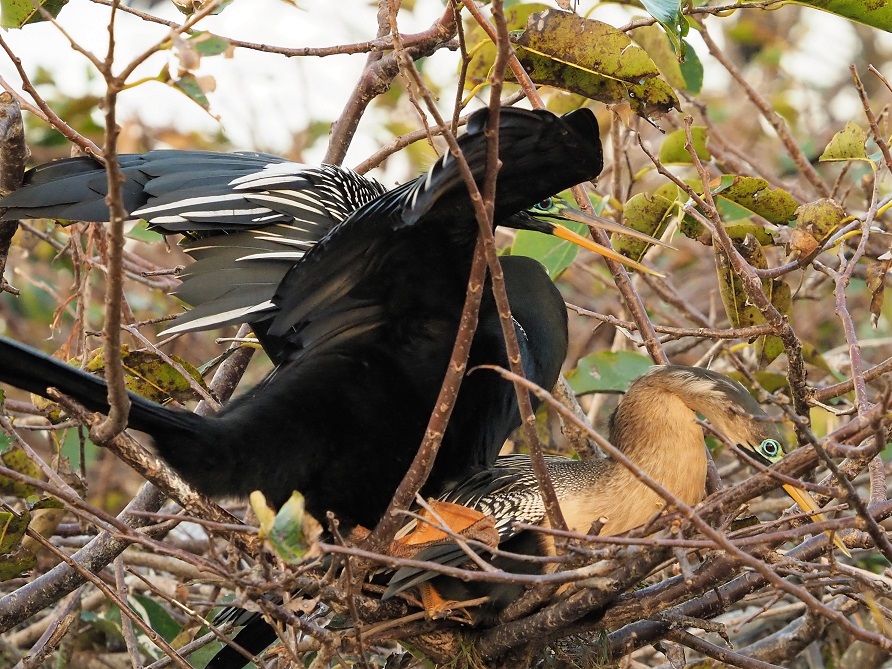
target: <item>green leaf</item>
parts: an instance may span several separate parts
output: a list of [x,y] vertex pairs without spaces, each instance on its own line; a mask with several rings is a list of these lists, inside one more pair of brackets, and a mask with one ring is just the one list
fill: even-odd
[[206,31],[200,31],[193,34],[188,40],[191,47],[201,56],[213,56],[225,53],[232,48],[231,42],[223,37],[218,36]]
[[226,646],[220,642],[212,642],[200,648],[189,654],[188,659],[190,665],[196,669],[203,669],[210,661],[214,657]]
[[[100,447],[96,445],[90,440],[86,430],[70,429],[66,430],[60,446],[60,452],[63,457],[67,459],[76,466],[81,466],[88,470],[95,463],[99,456],[100,451]],[[83,448],[80,442],[83,436]],[[81,453],[83,453],[83,462],[81,462]]]
[[[562,272],[573,263],[580,248],[575,244],[550,235],[528,230],[518,230],[510,250],[511,255],[524,255],[535,259],[544,265],[552,279],[556,278]],[[562,221],[562,224],[578,234],[587,234],[587,228],[584,224],[566,221]]]
[[685,53],[685,45],[682,38],[688,34],[689,26],[681,10],[681,0],[641,0],[641,3],[649,14],[655,18],[665,30],[675,49],[684,57]]
[[892,33],[892,2],[888,0],[873,0],[869,2],[862,0],[817,0],[813,2],[809,2],[802,0],[792,0],[796,3],[838,15],[851,20]]
[[680,64],[680,69],[685,81],[685,86],[688,91],[695,95],[701,93],[704,77],[704,66],[697,53],[685,40],[683,43],[686,47],[684,60]]
[[141,218],[128,232],[124,233],[126,237],[135,240],[150,243],[156,243],[163,240],[164,236],[157,232],[148,229],[148,222]]
[[120,609],[114,605],[109,607],[106,611],[99,613],[91,611],[82,611],[79,618],[88,623],[110,639],[123,642],[123,633],[121,628],[120,615]]
[[632,381],[640,376],[650,368],[653,364],[650,358],[641,354],[625,351],[616,352],[602,351],[586,356],[580,360],[576,368],[568,372],[565,376],[571,387],[576,394],[581,394],[597,392],[622,392],[627,390]]
[[153,599],[140,595],[133,595],[131,599],[137,601],[142,608],[140,615],[150,626],[153,630],[159,634],[169,643],[174,640],[179,633],[182,627],[179,622],[171,616],[170,612]]
[[28,507],[30,511],[34,511],[48,509],[53,509],[60,510],[65,508],[63,503],[58,499],[51,497],[42,497],[33,501],[29,500]]
[[642,47],[654,61],[661,73],[673,88],[686,90],[694,94],[699,93],[702,87],[703,77],[703,66],[695,50],[686,42],[682,41],[684,48],[684,59],[679,61],[677,50],[672,44],[665,31],[656,26],[644,26],[630,31],[634,41]]
[[[672,132],[664,139],[660,149],[659,159],[665,164],[692,164],[691,155],[685,147],[687,140],[686,132],[682,129]],[[708,161],[713,158],[707,148],[707,127],[693,126],[690,131],[694,150],[701,161]]]
[[304,511],[304,498],[300,493],[294,492],[290,498],[281,508],[277,514],[267,536],[271,544],[282,559],[291,564],[300,562],[308,550],[308,544],[309,540],[306,529],[307,518]]
[[198,104],[207,111],[210,107],[210,102],[206,96],[206,92],[197,78],[191,74],[186,74],[172,82],[172,85]]
[[852,121],[848,121],[844,129],[836,133],[826,147],[819,160],[823,162],[860,160],[865,161],[869,160],[865,150],[865,144],[867,140],[867,134],[862,128]]
[[27,24],[41,22],[46,20],[42,14],[35,5],[38,5],[55,18],[69,0],[0,0],[0,28],[20,28]]
[[285,561],[292,564],[300,562],[306,554],[315,534],[312,528],[313,518],[304,512],[304,497],[296,490],[276,514],[269,506],[262,492],[254,490],[249,497],[251,507],[258,519],[261,537],[266,538],[279,556]]

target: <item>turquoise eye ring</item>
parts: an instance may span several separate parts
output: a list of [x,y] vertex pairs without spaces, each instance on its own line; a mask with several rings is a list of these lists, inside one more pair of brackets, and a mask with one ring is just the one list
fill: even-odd
[[760,454],[767,458],[777,458],[781,453],[781,446],[778,440],[771,438],[763,440],[758,449]]

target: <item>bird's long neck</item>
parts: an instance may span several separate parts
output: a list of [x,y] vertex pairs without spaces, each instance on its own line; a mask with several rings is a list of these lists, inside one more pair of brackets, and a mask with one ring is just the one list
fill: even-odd
[[[691,398],[679,396],[659,383],[639,381],[633,392],[628,393],[614,415],[611,432],[611,442],[618,448],[644,472],[687,504],[694,505],[704,497],[707,464],[702,432],[695,412],[689,405]],[[666,501],[637,478],[635,474],[618,462],[614,462],[610,472],[605,477],[614,493],[610,498],[615,507],[604,513],[609,521],[604,530],[605,534],[620,533],[644,523],[663,507]]]

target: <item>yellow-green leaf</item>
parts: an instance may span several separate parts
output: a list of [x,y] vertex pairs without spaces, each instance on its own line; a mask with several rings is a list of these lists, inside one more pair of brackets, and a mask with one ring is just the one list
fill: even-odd
[[0,554],[4,554],[9,553],[19,546],[30,521],[30,513],[26,510],[22,514],[6,511],[0,512]]
[[256,490],[251,492],[249,499],[250,506],[254,514],[258,521],[261,536],[267,536],[273,525],[275,518],[275,512],[268,504],[265,497],[261,491]]
[[[5,467],[12,470],[38,480],[42,479],[42,474],[37,464],[18,446],[14,446],[0,455],[0,459]],[[39,493],[39,490],[31,486],[14,480],[5,476],[0,475],[0,493],[20,498],[25,498]]]
[[789,244],[789,251],[799,258],[807,258],[818,251],[823,243],[841,227],[843,221],[846,217],[845,211],[835,201],[828,199],[822,199],[801,205],[796,212],[796,226],[792,232]]
[[[716,248],[716,261],[720,295],[728,317],[732,327],[748,327],[762,324],[766,322],[760,310],[751,302],[742,282],[732,268],[729,257],[720,249]],[[777,309],[786,315],[790,314],[792,303],[791,291],[788,285],[779,279],[762,279],[762,290]],[[768,265],[764,251],[756,238],[748,234],[743,241],[734,243],[736,249],[753,268],[766,269]],[[755,339],[755,348],[762,367],[768,364],[784,351],[782,340],[774,335],[763,335]]]
[[0,27],[7,28],[20,28],[27,24],[45,21],[43,14],[38,10],[38,6],[47,12],[53,17],[57,16],[63,7],[67,4],[68,0],[0,0]]
[[644,116],[667,112],[679,104],[669,84],[658,78],[659,70],[644,50],[634,45],[625,34],[606,24],[566,12],[553,9],[529,16],[526,31],[513,37],[518,57],[534,82],[559,87],[610,104],[627,102],[637,114]]
[[629,32],[633,40],[645,50],[657,66],[662,75],[676,89],[687,89],[686,83],[676,54],[665,31],[654,25],[637,28]]
[[746,239],[747,235],[751,235],[758,241],[761,246],[773,246],[775,242],[774,236],[765,227],[747,219],[746,221],[725,225],[725,230],[732,239],[740,241]]
[[[683,129],[672,132],[664,139],[660,148],[659,159],[665,164],[692,164],[692,157],[686,148],[687,138],[686,133]],[[712,157],[707,148],[707,127],[695,126],[690,129],[693,147],[700,161],[709,161]]]
[[529,17],[526,31],[515,39],[516,44],[539,55],[561,61],[587,71],[631,84],[640,83],[641,79],[659,76],[659,71],[654,62],[643,49],[634,45],[626,34],[603,22],[583,18],[573,13],[550,9]]
[[[765,367],[775,360],[784,350],[783,340],[779,337],[772,335],[766,335],[758,338],[755,344],[755,348],[759,361],[760,367]],[[792,293],[789,285],[779,279],[773,279],[769,282],[771,287],[770,298],[773,306],[784,315],[789,316],[792,310]]]
[[[818,368],[828,373],[839,382],[843,382],[847,377],[836,369],[832,368],[815,345],[803,340],[802,343],[802,354],[805,362]],[[770,392],[774,392],[771,388],[765,387]]]
[[852,121],[848,121],[844,129],[836,133],[826,147],[819,160],[823,162],[859,160],[865,161],[869,160],[864,146],[867,140],[867,134],[862,128]]
[[888,0],[872,0],[868,2],[861,0],[817,0],[810,2],[803,0],[793,0],[799,4],[842,16],[848,19],[892,33],[892,2]]
[[[466,32],[466,46],[471,57],[468,66],[465,84],[467,90],[488,82],[496,55],[496,49],[485,30],[475,23],[474,27]],[[509,31],[516,31],[525,29],[529,15],[547,10],[549,6],[542,3],[519,4],[505,10],[506,23]]]
[[819,242],[823,242],[840,229],[842,222],[846,217],[844,209],[832,199],[820,199],[816,201],[798,207],[796,214],[797,227],[806,229],[813,234]]
[[798,204],[791,194],[783,190],[770,188],[768,182],[764,179],[753,177],[724,175],[710,183],[713,194],[718,196],[744,208],[776,225],[787,225],[794,217]]
[[[157,354],[149,351],[132,351],[126,346],[121,346],[121,354],[126,376],[125,382],[128,389],[135,393],[153,401],[161,403],[173,398],[181,402],[198,399],[198,395],[189,382],[175,367],[164,360]],[[87,372],[104,373],[104,361],[102,349],[96,349],[84,368]],[[198,383],[207,390],[200,373],[189,363],[175,356],[169,356],[175,361]]]
[[[664,233],[675,211],[675,201],[656,195],[641,193],[632,197],[623,207],[623,224],[633,229],[658,238]],[[651,245],[647,242],[625,235],[614,232],[611,236],[611,244],[616,251],[636,261],[640,261]]]
[[287,562],[293,564],[299,562],[307,553],[311,539],[308,532],[307,517],[304,510],[304,498],[300,493],[294,492],[287,502],[283,505],[275,517],[273,524],[268,533],[268,538],[271,544],[282,559]]
[[[732,268],[728,257],[720,248],[716,247],[716,261],[719,284],[719,292],[727,315],[732,327],[739,328],[762,324],[765,320],[761,313],[750,301],[741,281]],[[740,251],[742,245],[734,244]],[[758,245],[753,239],[753,244]]]

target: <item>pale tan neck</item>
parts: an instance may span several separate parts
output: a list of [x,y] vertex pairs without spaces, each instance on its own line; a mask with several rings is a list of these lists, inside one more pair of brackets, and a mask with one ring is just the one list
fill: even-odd
[[[624,399],[614,419],[611,441],[648,476],[655,480],[686,504],[695,505],[705,495],[706,457],[702,428],[698,425],[696,413],[680,397],[658,384],[639,384],[639,388]],[[621,533],[645,523],[665,505],[665,500],[640,480],[627,467],[613,461],[602,477],[610,494],[598,495],[600,508],[591,510],[609,518],[602,534]]]

